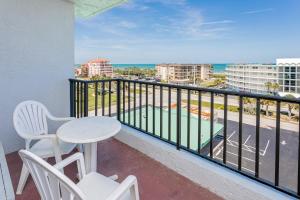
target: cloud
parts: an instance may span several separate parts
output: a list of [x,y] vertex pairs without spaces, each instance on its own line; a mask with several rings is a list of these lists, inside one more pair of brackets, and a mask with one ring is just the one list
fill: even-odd
[[120,6],[121,9],[132,11],[144,11],[150,9],[150,7],[144,4],[138,3],[136,1],[130,0],[132,1],[129,1],[126,3]]
[[236,22],[232,20],[221,20],[219,21],[211,21],[202,23],[202,25],[210,25],[225,24],[231,24]]
[[130,0],[126,3],[121,5],[120,8],[123,9],[133,11],[145,11],[150,9],[151,8],[151,4],[161,4],[167,6],[183,6],[187,4],[187,1],[185,0],[145,0],[141,1],[135,0]]
[[127,28],[128,29],[132,29],[137,27],[137,24],[136,23],[124,20],[120,22],[119,25],[121,27]]
[[272,8],[266,8],[264,9],[250,10],[243,12],[241,13],[244,14],[255,14],[269,12],[275,10]]
[[[76,42],[75,44],[76,62],[83,62],[94,57],[107,57],[110,59],[129,59],[125,56],[140,55],[135,58],[142,58],[146,55],[150,55],[155,54],[155,57],[160,55],[157,49],[164,51],[170,51],[175,46],[194,45],[200,40],[225,38],[223,37],[232,30],[232,26],[235,22],[229,19],[222,19],[207,20],[202,11],[199,7],[191,6],[184,0],[136,0],[122,6],[110,12],[104,13],[94,18],[87,20],[76,20]],[[160,10],[163,5],[166,13],[161,13]],[[147,51],[141,51],[141,49],[147,49]],[[147,12],[142,12],[142,10],[147,10]],[[162,4],[158,6],[154,4]],[[130,15],[127,13],[135,13]]]
[[170,17],[165,17],[161,19],[158,23],[154,24],[153,29],[157,32],[164,34],[162,35],[168,34],[169,36],[173,36],[179,39],[188,39],[186,40],[195,39],[201,39],[220,38],[226,32],[231,31],[230,24],[236,23],[232,20],[227,20],[205,21],[205,17],[202,14],[201,10],[196,8],[192,8],[187,6],[184,7],[186,8],[177,10],[177,15]]
[[176,5],[174,6],[179,5],[186,5],[187,3],[187,1],[185,0],[144,0],[145,3],[158,3],[166,5]]

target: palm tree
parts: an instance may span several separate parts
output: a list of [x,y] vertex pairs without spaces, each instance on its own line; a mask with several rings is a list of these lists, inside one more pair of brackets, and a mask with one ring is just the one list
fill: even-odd
[[269,106],[274,105],[274,101],[265,99],[262,99],[261,102],[262,105],[266,106],[266,116],[269,116]]
[[264,84],[267,89],[267,92],[270,93],[270,90],[272,86],[272,83],[271,82],[267,82]]
[[248,105],[250,105],[248,111],[251,115],[253,108],[252,110],[253,107],[252,106],[254,102],[254,99],[253,98],[245,97],[243,99],[243,103],[246,105],[250,104]]
[[277,93],[280,86],[278,83],[274,82],[275,83],[272,83],[271,87],[273,90],[273,94],[276,94]]
[[[294,110],[297,110],[299,114],[299,112],[300,105],[299,104],[295,104]],[[298,114],[298,122],[300,120],[300,116]]]
[[[293,103],[287,103],[289,102],[286,103],[288,110],[288,116],[290,120],[292,116],[292,111],[295,109],[297,109],[298,105]],[[293,95],[289,94],[284,97],[288,98],[293,99],[295,98]]]
[[89,79],[94,81],[97,80],[101,80],[103,78],[101,76],[97,75],[93,76]]

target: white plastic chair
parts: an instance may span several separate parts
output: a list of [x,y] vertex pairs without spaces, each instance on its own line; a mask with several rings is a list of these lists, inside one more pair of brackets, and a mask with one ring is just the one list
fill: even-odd
[[[48,130],[47,119],[55,121],[69,121],[75,118],[57,118],[50,114],[50,113],[44,105],[38,102],[34,101],[25,101],[16,106],[13,116],[13,121],[15,129],[20,136],[25,139],[26,143],[26,150],[30,151],[42,158],[46,159],[50,157],[55,157],[56,162],[61,161],[61,155],[70,153],[77,145],[63,142],[58,140],[56,134],[48,134]],[[29,172],[25,166],[23,165],[19,182],[16,194],[21,194],[28,178]]]
[[[116,176],[106,177],[100,174],[93,172],[86,174],[84,160],[82,153],[76,153],[53,166],[31,152],[24,150],[20,150],[19,154],[24,163],[28,168],[36,185],[42,200],[118,200],[139,200],[138,186],[136,177],[131,175],[126,178],[121,184],[114,181]],[[59,170],[76,161],[79,174],[79,182],[76,184],[63,174]]]

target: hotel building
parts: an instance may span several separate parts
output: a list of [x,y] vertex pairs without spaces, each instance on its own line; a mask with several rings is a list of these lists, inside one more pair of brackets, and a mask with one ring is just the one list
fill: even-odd
[[281,96],[284,96],[288,94],[292,94],[296,97],[300,97],[300,59],[289,59],[286,58],[282,59],[277,59],[275,64],[232,64],[227,66],[226,71],[227,84],[228,88],[236,90],[256,93],[265,94],[272,92],[272,89],[269,89],[265,86],[267,82],[274,83],[278,83],[279,87],[276,92]]
[[[95,59],[90,61],[85,64],[81,65],[80,70],[77,69],[75,73],[80,76],[85,77],[91,78],[95,76],[108,77],[112,77],[113,75],[113,69],[111,64],[109,63],[110,61],[106,59],[98,58],[100,59]],[[81,74],[78,74],[79,73]]]
[[212,65],[208,64],[158,64],[157,66],[156,64],[157,75],[161,80],[162,81],[166,81],[167,83],[182,84],[195,84],[200,81],[209,79],[210,75],[212,71]]

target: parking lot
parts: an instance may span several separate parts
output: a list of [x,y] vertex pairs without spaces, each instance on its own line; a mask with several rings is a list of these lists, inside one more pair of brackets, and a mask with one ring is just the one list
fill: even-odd
[[[298,155],[298,133],[296,132],[281,129],[280,136],[280,156],[279,179],[279,185],[286,187],[295,191],[297,184],[297,171],[298,167],[297,163]],[[260,177],[269,181],[274,182],[275,166],[275,128],[269,127],[260,127],[259,162],[259,177]],[[255,173],[256,129],[253,125],[243,124],[242,141],[242,171],[244,171],[253,174]],[[228,121],[227,138],[227,164],[237,169],[238,157],[238,141],[239,137],[238,130],[238,123],[233,121]],[[223,139],[214,149],[214,158],[223,161]]]

